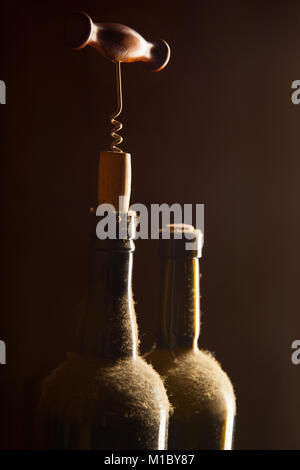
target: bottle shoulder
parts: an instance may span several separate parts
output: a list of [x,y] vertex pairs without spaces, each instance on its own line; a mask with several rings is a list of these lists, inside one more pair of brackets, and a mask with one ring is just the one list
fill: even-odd
[[162,380],[156,371],[140,357],[135,359],[131,358],[121,359],[112,364],[105,364],[98,359],[80,355],[76,353],[69,353],[66,360],[47,377],[43,383],[40,404],[41,411],[50,412],[77,421],[91,419],[104,413],[111,414],[121,413],[151,415],[153,419],[159,420],[161,409],[169,411],[169,401]]
[[228,376],[223,370],[219,363],[210,352],[201,350],[176,350],[172,352],[166,349],[159,349],[152,352],[148,359],[155,369],[164,377],[171,402],[176,408],[178,400],[181,409],[183,405],[189,408],[210,407],[216,409],[216,403],[219,403],[219,407],[223,409],[230,407],[235,410],[235,396],[232,384]]

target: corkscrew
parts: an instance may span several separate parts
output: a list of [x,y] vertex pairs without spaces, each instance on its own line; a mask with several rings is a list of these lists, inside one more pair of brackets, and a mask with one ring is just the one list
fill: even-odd
[[112,142],[110,146],[110,151],[100,153],[98,189],[98,204],[105,202],[112,204],[116,207],[116,201],[119,205],[119,196],[123,196],[122,205],[118,210],[128,212],[131,187],[131,163],[130,154],[123,152],[119,146],[124,139],[117,133],[123,128],[122,123],[116,119],[121,114],[123,105],[122,94],[121,63],[142,62],[152,70],[156,72],[162,70],[168,63],[170,56],[170,48],[166,41],[160,39],[154,42],[149,42],[133,29],[125,25],[114,23],[94,23],[86,13],[82,12],[73,15],[68,22],[66,30],[66,40],[73,49],[82,49],[88,45],[94,48],[106,58],[114,62],[116,67],[117,110],[109,119],[113,127],[111,132]]

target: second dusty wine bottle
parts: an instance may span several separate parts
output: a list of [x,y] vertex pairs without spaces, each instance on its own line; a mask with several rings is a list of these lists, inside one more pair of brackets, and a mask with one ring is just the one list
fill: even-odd
[[[169,449],[185,449],[202,450],[231,449],[233,435],[235,411],[235,397],[232,385],[228,377],[219,364],[210,353],[198,349],[198,341],[200,330],[200,320],[199,259],[201,255],[202,243],[202,233],[191,226],[181,225],[168,225],[162,232],[168,232],[169,239],[160,239],[161,267],[161,293],[159,319],[159,329],[157,337],[157,347],[148,357],[149,361],[164,378],[170,401],[174,408],[174,412],[170,419],[169,430]],[[189,236],[188,241],[183,235],[183,231]]]

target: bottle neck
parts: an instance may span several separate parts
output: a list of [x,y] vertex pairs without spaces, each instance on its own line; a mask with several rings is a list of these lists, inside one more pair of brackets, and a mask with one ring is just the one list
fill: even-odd
[[200,332],[200,288],[199,259],[196,257],[162,257],[161,262],[162,290],[160,298],[160,312],[158,342],[158,348],[166,348],[170,350],[177,349],[192,349],[196,351],[198,348],[198,340]]
[[80,339],[78,347],[80,353],[98,357],[105,362],[110,362],[127,357],[136,358],[138,353],[138,341],[137,328],[132,291],[132,271],[134,244],[132,240],[96,240],[95,246],[92,253],[89,290],[86,315],[82,320],[79,335]]

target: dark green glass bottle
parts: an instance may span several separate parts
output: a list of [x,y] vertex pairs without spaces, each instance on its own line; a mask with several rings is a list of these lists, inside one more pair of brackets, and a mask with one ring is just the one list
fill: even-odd
[[136,449],[166,449],[169,411],[169,404],[164,386],[158,374],[138,354],[138,335],[131,284],[134,244],[132,239],[135,225],[135,214],[118,214],[117,216],[117,234],[120,223],[126,217],[126,233],[132,233],[124,239],[102,240],[95,238],[91,264],[91,278],[87,309],[82,319],[77,350],[69,354],[66,360],[44,380],[39,407],[39,447],[57,449],[98,449],[113,450]]
[[[198,349],[198,341],[200,330],[200,318],[199,259],[201,255],[202,241],[202,233],[190,226],[172,225],[163,230],[164,234],[168,231],[171,239],[160,239],[161,251],[162,289],[160,303],[159,329],[157,337],[157,348],[147,357],[154,367],[165,379],[165,383],[170,401],[174,407],[174,411],[170,419],[168,448],[173,450],[178,449],[231,449],[233,435],[235,411],[235,398],[231,382],[219,364],[210,353]],[[189,241],[182,235],[184,228],[188,232]],[[186,249],[186,242],[194,244],[192,249]],[[176,240],[175,236],[182,236]]]

